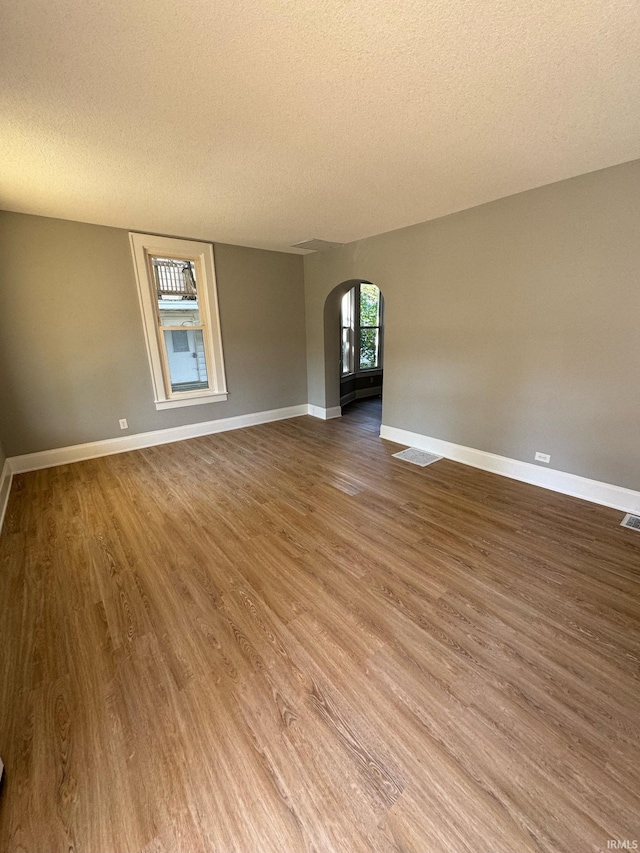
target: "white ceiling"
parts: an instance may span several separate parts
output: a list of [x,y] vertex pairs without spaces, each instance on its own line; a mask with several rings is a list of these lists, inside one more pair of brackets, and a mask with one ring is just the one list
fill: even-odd
[[633,0],[255,0],[0,0],[2,22],[0,58],[0,208],[135,229],[276,249],[313,237],[345,242],[419,222],[537,186],[640,157],[640,2]]

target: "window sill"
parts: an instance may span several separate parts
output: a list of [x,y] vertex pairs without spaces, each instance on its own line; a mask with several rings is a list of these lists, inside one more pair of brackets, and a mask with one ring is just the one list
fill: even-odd
[[197,396],[186,398],[173,399],[169,400],[155,401],[156,410],[162,410],[224,401],[228,399],[228,393],[224,393],[210,394]]

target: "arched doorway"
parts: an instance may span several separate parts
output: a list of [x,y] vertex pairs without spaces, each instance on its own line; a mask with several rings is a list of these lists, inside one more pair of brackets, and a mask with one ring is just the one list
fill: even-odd
[[[355,402],[381,398],[383,385],[384,351],[384,301],[381,291],[374,283],[363,279],[352,279],[337,285],[326,298],[324,316],[325,360],[325,390],[328,409],[338,414],[342,409]],[[380,416],[380,408],[378,404],[378,420]]]

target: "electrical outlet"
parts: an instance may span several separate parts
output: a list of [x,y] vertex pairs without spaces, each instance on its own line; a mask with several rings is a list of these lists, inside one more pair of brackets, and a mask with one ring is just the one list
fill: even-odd
[[549,463],[550,461],[550,455],[548,454],[543,453],[539,452],[535,452],[535,460],[540,462]]
[[124,429],[128,429],[128,424],[127,419],[124,418],[119,420],[119,424],[121,429],[124,430]]

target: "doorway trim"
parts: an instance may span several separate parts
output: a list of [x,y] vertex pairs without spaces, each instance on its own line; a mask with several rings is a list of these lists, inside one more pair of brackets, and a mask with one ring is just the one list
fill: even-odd
[[[346,280],[335,286],[326,297],[324,304],[324,326],[323,330],[324,342],[324,368],[325,402],[326,408],[318,407],[312,407],[329,414],[324,419],[339,417],[342,411],[340,403],[341,357],[341,337],[340,314],[342,298],[348,292],[362,283],[369,284],[376,284],[367,278],[361,277]],[[384,304],[384,294],[381,287],[377,286]],[[320,417],[324,415],[315,415]]]

